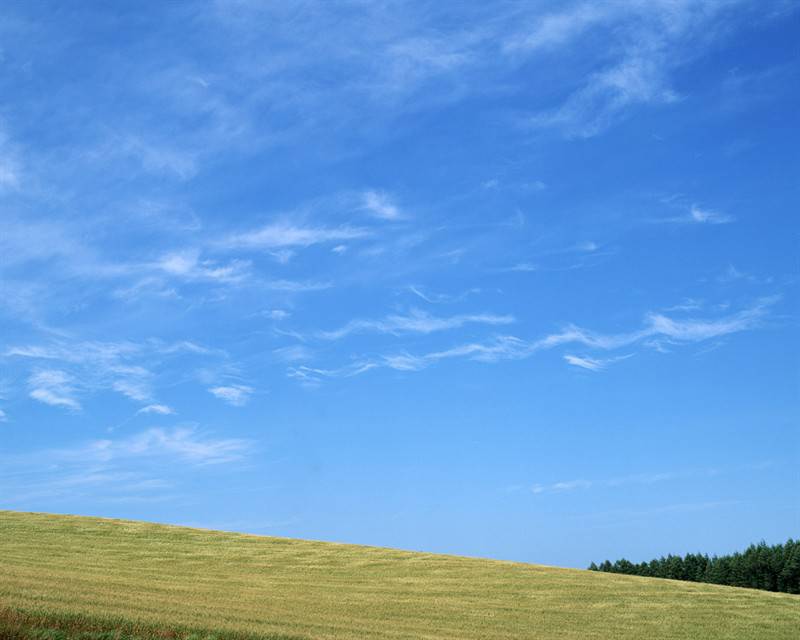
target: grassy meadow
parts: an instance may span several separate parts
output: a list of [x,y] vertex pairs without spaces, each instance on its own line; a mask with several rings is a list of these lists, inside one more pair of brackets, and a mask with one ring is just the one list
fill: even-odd
[[518,638],[553,639],[797,639],[800,635],[800,596],[727,587],[369,547],[256,536],[116,520],[0,511],[0,640],[16,638],[105,640],[113,638],[261,638],[354,639],[505,640]]

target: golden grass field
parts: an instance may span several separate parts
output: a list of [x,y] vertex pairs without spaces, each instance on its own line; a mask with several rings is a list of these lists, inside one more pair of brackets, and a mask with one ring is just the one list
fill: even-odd
[[[779,639],[800,639],[800,596],[700,584],[369,547],[256,536],[107,519],[0,511],[0,638],[24,637],[61,638],[64,632],[26,636],[24,630],[33,627],[96,631],[122,629],[137,637],[184,637],[196,629],[201,635],[323,639],[427,639],[431,640],[586,639]],[[2,632],[3,619],[14,632]]]

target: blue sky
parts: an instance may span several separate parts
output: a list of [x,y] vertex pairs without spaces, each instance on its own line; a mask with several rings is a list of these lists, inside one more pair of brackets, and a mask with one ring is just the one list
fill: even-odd
[[762,539],[776,543],[800,531],[797,303],[798,128],[800,7],[797,2],[622,0],[615,2],[219,2],[172,3],[5,3],[0,18],[0,508],[99,515],[574,566],[623,555],[636,561],[671,552],[725,553]]

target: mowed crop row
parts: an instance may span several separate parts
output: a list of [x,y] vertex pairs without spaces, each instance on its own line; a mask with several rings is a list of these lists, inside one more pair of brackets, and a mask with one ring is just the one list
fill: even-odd
[[145,629],[193,629],[262,636],[274,634],[313,639],[416,638],[464,640],[529,638],[668,639],[796,639],[800,623],[800,597],[725,587],[367,547],[254,536],[125,521],[0,511],[0,607],[63,619],[70,616],[92,621],[113,619]]

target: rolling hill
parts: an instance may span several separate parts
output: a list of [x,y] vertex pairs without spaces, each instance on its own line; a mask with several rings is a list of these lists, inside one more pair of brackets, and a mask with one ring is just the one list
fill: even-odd
[[106,638],[104,631],[121,630],[119,637],[164,638],[198,637],[237,638],[379,639],[482,640],[525,638],[548,639],[797,639],[800,633],[800,597],[727,587],[369,547],[247,535],[109,519],[0,511],[0,639],[26,637],[49,638]]

